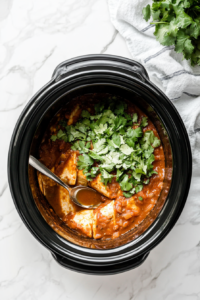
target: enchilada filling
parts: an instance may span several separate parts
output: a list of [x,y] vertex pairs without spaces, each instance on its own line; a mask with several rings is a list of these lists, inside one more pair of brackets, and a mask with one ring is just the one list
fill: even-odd
[[67,225],[78,233],[90,238],[99,239],[116,238],[140,224],[154,207],[162,189],[165,172],[165,159],[162,145],[155,127],[149,118],[135,105],[121,98],[107,94],[89,94],[75,98],[71,107],[67,105],[55,116],[45,134],[40,147],[40,160],[67,184],[73,186],[79,185],[90,186],[101,194],[101,204],[95,209],[82,209],[74,204],[70,199],[66,190],[38,172],[38,180],[40,189],[56,213]]

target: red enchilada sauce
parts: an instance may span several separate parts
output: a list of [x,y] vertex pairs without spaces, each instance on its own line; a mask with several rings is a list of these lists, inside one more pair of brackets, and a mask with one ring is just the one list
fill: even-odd
[[[129,198],[125,198],[120,190],[120,186],[114,176],[111,182],[107,184],[107,188],[110,192],[110,197],[101,194],[99,198],[95,199],[96,203],[101,199],[101,204],[97,208],[92,210],[82,209],[71,202],[66,191],[62,187],[58,186],[45,176],[38,173],[38,178],[40,189],[58,216],[70,227],[80,234],[88,237],[97,239],[116,238],[137,226],[147,217],[149,213],[154,207],[163,187],[163,182],[165,174],[165,159],[162,144],[159,147],[155,148],[153,153],[155,157],[153,164],[153,169],[158,173],[151,176],[148,184],[143,187],[141,191]],[[60,121],[65,119],[68,123],[71,119],[72,125],[79,120],[82,109],[86,109],[92,114],[94,114],[94,104],[109,96],[108,94],[91,94],[78,97],[73,100],[73,105],[67,106],[61,109],[59,113],[54,117],[48,129],[45,133],[43,140],[40,147],[40,160],[50,169],[63,180],[65,181],[64,172],[63,170],[67,170],[67,165],[70,159],[75,156],[73,168],[74,166],[77,176],[74,185],[91,185],[91,182],[87,182],[84,174],[77,167],[77,161],[80,154],[79,151],[71,150],[71,144],[62,140],[51,141],[51,135],[57,133],[61,127]],[[146,116],[137,106],[123,99],[128,105],[126,112],[132,117],[134,113],[138,113],[138,123],[140,123],[142,118]],[[82,204],[87,205],[93,204],[93,199],[87,193],[78,198]],[[158,134],[155,127],[148,117],[148,124],[142,131],[152,130],[155,136],[159,138]],[[93,181],[97,180],[97,176]]]
[[77,199],[80,204],[87,206],[94,206],[99,205],[102,201],[101,195],[98,193],[92,190],[80,190],[77,194]]

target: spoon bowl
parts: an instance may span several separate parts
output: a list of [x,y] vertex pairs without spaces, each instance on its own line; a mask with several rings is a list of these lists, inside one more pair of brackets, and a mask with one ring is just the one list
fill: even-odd
[[[100,194],[98,192],[91,188],[84,186],[79,186],[71,187],[69,186],[65,183],[57,176],[38,160],[34,157],[30,155],[29,158],[29,164],[40,172],[48,177],[60,185],[64,188],[69,192],[70,199],[77,205],[80,207],[84,208],[91,209],[98,207],[101,202],[101,200],[93,205],[86,205],[78,200],[78,198],[81,198],[81,192],[82,194],[84,193],[89,196],[93,196],[94,199],[100,198]],[[85,201],[88,202],[90,201]]]

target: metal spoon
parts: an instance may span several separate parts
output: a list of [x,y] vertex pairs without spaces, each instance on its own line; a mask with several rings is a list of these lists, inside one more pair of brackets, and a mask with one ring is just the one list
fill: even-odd
[[80,190],[87,190],[95,192],[93,193],[97,193],[96,191],[91,188],[83,186],[77,186],[72,188],[70,187],[66,184],[58,177],[52,172],[44,165],[38,160],[34,157],[30,155],[29,158],[29,164],[43,174],[50,178],[54,181],[60,185],[64,188],[68,190],[70,198],[75,204],[81,207],[86,208],[94,208],[98,206],[99,205],[89,205],[91,206],[84,205],[79,202],[77,198],[77,195]]

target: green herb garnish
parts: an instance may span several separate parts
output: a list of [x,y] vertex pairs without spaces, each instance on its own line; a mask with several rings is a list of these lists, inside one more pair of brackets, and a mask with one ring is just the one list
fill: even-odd
[[154,34],[156,38],[162,45],[166,46],[175,45],[175,51],[179,53],[183,53],[184,58],[191,61],[191,66],[200,65],[200,0],[153,0],[152,6],[148,5],[143,8],[143,15],[145,20],[148,21],[152,15],[153,22],[150,23],[155,25],[155,30]]
[[[138,116],[135,112],[132,116],[126,112],[127,104],[121,101],[117,101],[114,99],[108,99],[108,101],[102,102],[95,105],[96,115],[91,115],[85,110],[82,111],[81,117],[78,122],[74,125],[67,126],[63,120],[62,125],[63,130],[59,130],[57,134],[52,135],[51,140],[61,139],[72,144],[71,149],[79,151],[80,155],[78,161],[78,168],[85,171],[83,171],[89,181],[101,173],[101,181],[106,185],[112,181],[114,176],[122,189],[124,197],[130,197],[134,194],[139,192],[143,189],[143,185],[149,183],[149,179],[153,174],[157,174],[153,168],[153,163],[155,159],[153,154],[154,148],[160,146],[160,139],[156,137],[152,131],[148,130],[144,133],[142,129],[148,125],[148,121],[147,117],[143,117],[137,128],[133,129],[133,125],[138,121]],[[91,149],[91,143],[93,147]],[[96,165],[94,166],[95,161]]]

